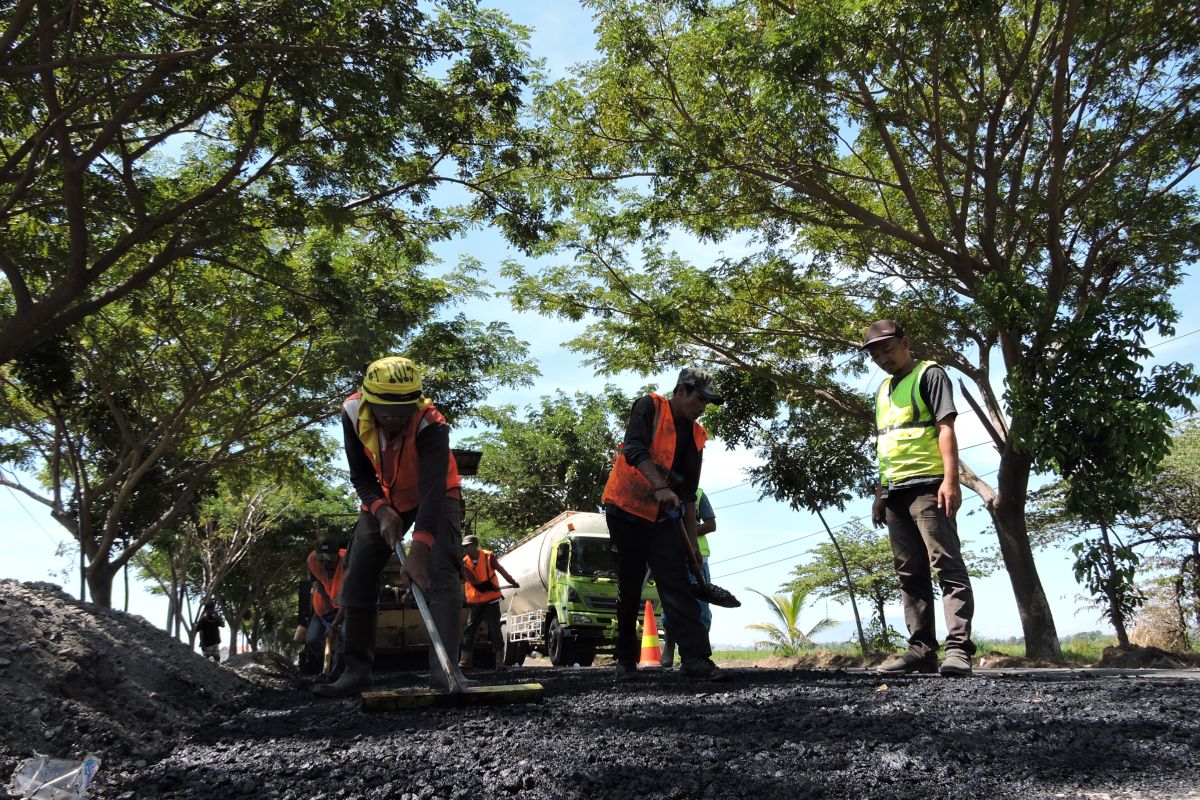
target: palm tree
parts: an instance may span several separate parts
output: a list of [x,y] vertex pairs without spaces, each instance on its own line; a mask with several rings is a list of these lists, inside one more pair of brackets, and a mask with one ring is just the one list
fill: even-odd
[[835,625],[835,621],[828,618],[823,619],[806,632],[799,628],[799,616],[809,593],[794,589],[790,595],[778,594],[771,596],[747,587],[748,590],[764,598],[779,624],[757,623],[746,625],[748,629],[758,631],[766,635],[767,639],[756,642],[756,646],[768,647],[785,656],[797,655],[802,648],[814,645],[812,637],[816,634]]

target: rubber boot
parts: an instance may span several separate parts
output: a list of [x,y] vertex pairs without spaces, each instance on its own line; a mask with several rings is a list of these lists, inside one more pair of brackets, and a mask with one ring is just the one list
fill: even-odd
[[312,691],[321,697],[342,698],[356,695],[372,688],[372,672],[375,648],[376,609],[354,608],[347,607],[344,620],[345,630],[345,643],[342,659],[343,671],[340,677],[332,683],[315,686]]
[[661,658],[661,663],[664,668],[669,669],[673,668],[676,646],[668,634],[665,638]]
[[474,650],[472,649],[461,650],[461,655],[458,662],[459,667],[463,669],[472,668],[473,666]]
[[[448,659],[451,664],[458,664],[461,635],[461,595],[454,592],[447,592],[445,597],[433,596],[429,598],[430,611],[435,626],[447,650]],[[430,646],[429,653],[430,687],[437,691],[449,692],[449,681],[444,672],[434,648]],[[470,657],[473,664],[473,650],[463,652],[464,659]],[[466,681],[467,686],[476,685],[477,681]]]

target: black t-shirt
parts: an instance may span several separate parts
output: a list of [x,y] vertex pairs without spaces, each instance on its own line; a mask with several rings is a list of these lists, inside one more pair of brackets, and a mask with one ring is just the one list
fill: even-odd
[[220,629],[224,624],[223,619],[218,615],[214,613],[203,613],[198,621],[200,644],[202,647],[220,644],[221,640]]
[[[696,448],[692,422],[673,417],[676,437],[675,451],[671,467],[670,487],[680,497],[681,501],[694,503],[702,465],[702,452]],[[636,468],[641,462],[649,458],[653,438],[655,417],[655,405],[652,397],[644,396],[634,403],[627,426],[622,451],[627,463]]]

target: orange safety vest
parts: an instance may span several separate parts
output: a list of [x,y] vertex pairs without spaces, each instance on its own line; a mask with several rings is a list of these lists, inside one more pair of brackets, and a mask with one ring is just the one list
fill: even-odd
[[[625,511],[652,522],[659,520],[661,510],[654,496],[653,486],[638,469],[628,464],[623,453],[618,452],[602,495],[602,503],[615,505]],[[675,428],[669,400],[651,392],[655,407],[655,421],[650,451],[651,460],[660,467],[664,476],[669,474],[674,459],[676,444]],[[693,422],[693,433],[696,449],[701,452],[707,437],[706,430],[697,422]]]
[[[354,393],[343,404],[343,409],[355,423],[355,429],[364,446],[364,450],[373,465],[385,498],[398,512],[405,512],[419,506],[419,461],[415,439],[419,433],[431,424],[447,424],[444,416],[431,404],[420,411],[413,413],[399,439],[399,445],[383,451],[382,431],[377,432],[372,428],[365,433],[359,416],[362,400],[362,393]],[[461,480],[452,451],[449,456],[446,487],[448,493],[459,488]],[[382,469],[384,457],[391,459],[392,479],[390,484],[385,482]]]
[[344,581],[345,571],[345,559],[346,549],[339,549],[337,566],[333,576],[329,577],[323,565],[318,559],[315,551],[311,551],[307,558],[307,566],[313,578],[317,580],[324,589],[329,601],[314,587],[312,594],[312,606],[315,614],[322,617],[328,617],[336,613],[338,609],[331,601],[335,602],[341,590]]
[[[497,573],[493,566],[493,552],[480,548],[478,560],[473,563],[468,555],[463,556],[464,564],[476,582],[480,583],[488,581],[498,587]],[[466,602],[470,604],[486,604],[502,598],[502,592],[498,589],[482,592],[469,581],[465,583]]]

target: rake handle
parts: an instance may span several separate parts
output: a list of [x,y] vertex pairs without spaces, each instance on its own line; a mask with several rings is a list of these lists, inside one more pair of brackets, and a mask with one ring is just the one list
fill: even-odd
[[[458,694],[463,692],[465,679],[458,667],[450,658],[432,617],[431,612],[423,592],[418,585],[410,582],[409,591],[413,594],[433,648],[449,684],[449,690],[451,694]],[[405,563],[405,557],[402,543],[398,540],[395,547],[396,555],[402,567]]]

